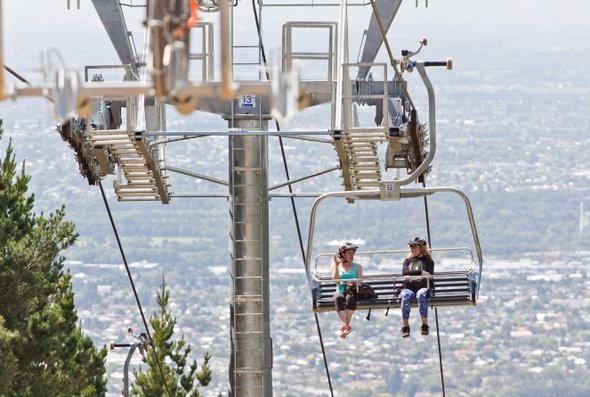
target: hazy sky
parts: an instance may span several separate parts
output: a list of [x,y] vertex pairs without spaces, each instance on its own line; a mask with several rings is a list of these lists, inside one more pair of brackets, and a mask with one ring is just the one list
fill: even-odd
[[[388,35],[396,54],[403,47],[411,48],[423,36],[429,38],[428,55],[437,58],[449,56],[457,57],[465,53],[489,53],[492,59],[495,52],[500,56],[510,51],[531,51],[574,47],[587,55],[590,38],[590,1],[586,0],[429,0],[429,8],[424,7],[425,0],[421,0],[417,9],[414,0],[405,0]],[[81,0],[80,10],[76,9],[74,0],[71,9],[66,8],[67,0],[23,1],[3,0],[3,24],[5,63],[10,66],[22,68],[28,73],[39,64],[39,53],[43,48],[54,47],[60,50],[69,65],[79,65],[89,62],[109,63],[117,60],[90,0]],[[266,7],[264,11],[266,39],[271,50],[280,44],[280,26],[287,15],[290,20],[336,20],[339,7],[318,7],[302,9],[292,8]],[[371,6],[351,8],[351,53],[356,54],[361,33],[367,25]],[[134,31],[138,42],[142,40],[140,21],[143,17],[144,9],[131,10],[124,6],[125,13],[129,17],[128,28]],[[236,29],[251,27],[253,23],[250,0],[239,0],[243,22],[236,25]],[[218,14],[206,14],[203,19],[216,21]],[[282,0],[273,0],[274,5]]]

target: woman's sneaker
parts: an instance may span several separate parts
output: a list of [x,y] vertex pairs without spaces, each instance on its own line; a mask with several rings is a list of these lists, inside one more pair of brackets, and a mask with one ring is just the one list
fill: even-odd
[[429,326],[425,324],[424,323],[421,327],[421,335],[429,335]]
[[410,327],[408,326],[403,326],[401,329],[402,337],[404,337],[405,338],[410,336]]
[[352,328],[349,326],[345,326],[347,325],[343,326],[341,332],[340,337],[342,338],[346,338],[346,336],[352,332]]

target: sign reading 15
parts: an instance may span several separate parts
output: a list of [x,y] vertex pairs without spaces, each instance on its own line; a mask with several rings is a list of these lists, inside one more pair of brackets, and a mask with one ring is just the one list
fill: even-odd
[[244,95],[240,96],[239,101],[239,105],[237,105],[241,108],[252,108],[256,106],[256,97],[248,94],[249,95]]

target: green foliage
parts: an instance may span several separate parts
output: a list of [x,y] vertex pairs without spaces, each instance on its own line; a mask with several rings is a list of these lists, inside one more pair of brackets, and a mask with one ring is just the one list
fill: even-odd
[[177,322],[175,317],[173,318],[167,308],[169,300],[169,292],[166,287],[166,283],[163,279],[156,297],[160,312],[155,312],[149,320],[153,329],[152,342],[152,347],[142,352],[142,361],[148,365],[146,372],[141,369],[135,372],[135,382],[130,393],[135,396],[150,397],[172,396],[179,397],[200,397],[199,386],[207,386],[211,380],[211,371],[209,363],[210,357],[209,353],[205,354],[200,370],[195,359],[187,366],[191,347],[185,341],[183,335],[177,340],[173,340],[175,326]]
[[30,178],[25,173],[25,166],[18,173],[11,142],[0,165],[0,289],[0,391],[1,396],[104,396],[106,391],[105,367],[106,347],[98,352],[90,339],[82,334],[75,308],[70,274],[63,272],[63,258],[58,256],[60,252],[73,244],[76,238],[73,223],[64,220],[65,212],[63,207],[46,217],[42,214],[38,216],[33,213],[34,195],[26,195]]
[[5,323],[4,317],[0,316],[0,390],[8,390],[12,382],[13,375],[18,367],[18,362],[12,350],[11,346],[17,339],[18,333],[7,329],[4,327]]

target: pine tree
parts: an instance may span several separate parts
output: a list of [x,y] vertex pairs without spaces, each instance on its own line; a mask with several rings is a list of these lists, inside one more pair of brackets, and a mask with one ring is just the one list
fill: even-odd
[[[25,172],[24,162],[18,173],[11,140],[0,163],[0,303],[0,391],[0,395],[25,397],[32,396],[104,396],[106,392],[105,368],[106,346],[98,352],[90,338],[83,335],[78,323],[70,274],[63,269],[64,258],[58,254],[73,244],[76,238],[73,223],[65,220],[64,206],[47,216],[34,214],[34,194],[26,195],[30,178]],[[0,119],[0,140],[2,134]]]
[[145,373],[141,368],[135,372],[135,382],[131,391],[131,395],[146,397],[161,397],[165,396],[182,397],[200,397],[199,386],[207,386],[211,380],[211,370],[209,365],[210,355],[206,353],[200,370],[195,359],[187,368],[188,358],[191,348],[185,341],[183,335],[177,340],[173,340],[175,326],[177,322],[175,317],[173,318],[167,308],[169,300],[169,292],[166,287],[165,279],[163,280],[156,297],[160,312],[156,312],[150,317],[150,322],[153,329],[152,342],[153,346],[142,352],[142,360],[148,367]]

